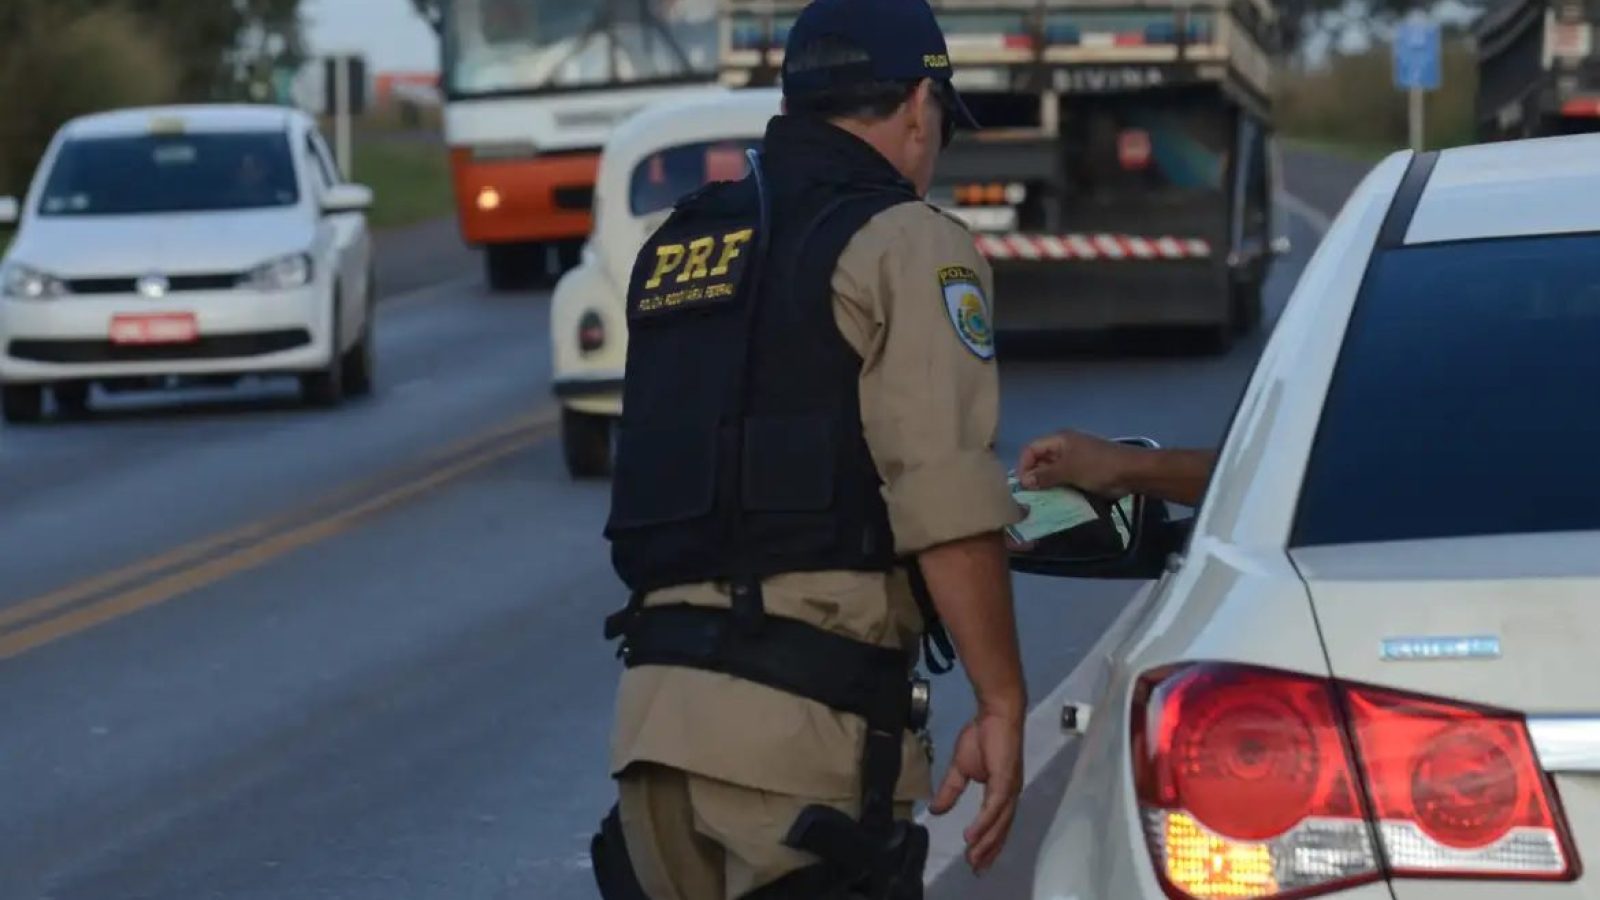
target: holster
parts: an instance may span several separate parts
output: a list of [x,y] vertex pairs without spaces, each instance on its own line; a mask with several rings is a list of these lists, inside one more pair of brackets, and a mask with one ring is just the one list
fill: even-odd
[[605,900],[650,900],[638,880],[629,855],[621,826],[619,810],[615,805],[602,821],[600,828],[592,840],[590,850],[593,869],[601,897]]

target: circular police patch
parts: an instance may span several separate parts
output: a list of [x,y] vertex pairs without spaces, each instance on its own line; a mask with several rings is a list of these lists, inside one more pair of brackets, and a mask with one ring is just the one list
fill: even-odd
[[976,272],[964,267],[947,267],[939,270],[938,274],[948,314],[962,343],[979,358],[986,360],[993,359],[995,351],[988,304]]

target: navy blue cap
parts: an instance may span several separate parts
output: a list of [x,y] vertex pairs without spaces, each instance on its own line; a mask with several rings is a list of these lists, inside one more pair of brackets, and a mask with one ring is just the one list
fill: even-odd
[[[940,85],[940,98],[957,126],[972,129],[980,127],[952,84],[953,72],[944,35],[927,0],[812,0],[801,12],[788,33],[782,84],[786,97],[861,81],[913,81],[928,77]],[[871,61],[860,65],[844,65],[797,72],[788,71],[787,63],[796,49],[828,36],[842,38],[865,52]]]

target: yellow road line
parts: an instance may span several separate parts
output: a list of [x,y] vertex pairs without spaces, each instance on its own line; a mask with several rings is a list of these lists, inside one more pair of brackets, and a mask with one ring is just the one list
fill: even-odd
[[69,585],[0,610],[0,632],[10,626],[38,618],[55,610],[77,604],[100,594],[125,588],[133,583],[168,570],[196,562],[232,545],[258,540],[295,522],[394,482],[422,466],[437,466],[457,457],[470,454],[518,432],[533,428],[547,428],[554,419],[552,411],[548,408],[514,418],[497,426],[454,442],[428,455],[427,460],[358,482],[296,509],[183,545],[150,558]]
[[175,598],[259,566],[291,552],[347,531],[363,520],[543,441],[552,429],[548,426],[455,462],[417,480],[392,489],[341,512],[305,524],[217,558],[172,573],[146,585],[110,597],[0,637],[0,659],[8,659],[66,637]]

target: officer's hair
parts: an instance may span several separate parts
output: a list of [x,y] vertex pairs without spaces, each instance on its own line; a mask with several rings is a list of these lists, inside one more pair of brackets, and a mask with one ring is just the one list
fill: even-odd
[[835,86],[785,96],[790,114],[808,115],[829,119],[842,118],[861,119],[875,122],[890,117],[908,99],[917,86],[917,81],[892,81],[854,80],[849,77],[851,71],[870,68],[870,55],[848,39],[834,35],[824,35],[798,48],[784,62],[784,71],[790,73],[828,71]]

